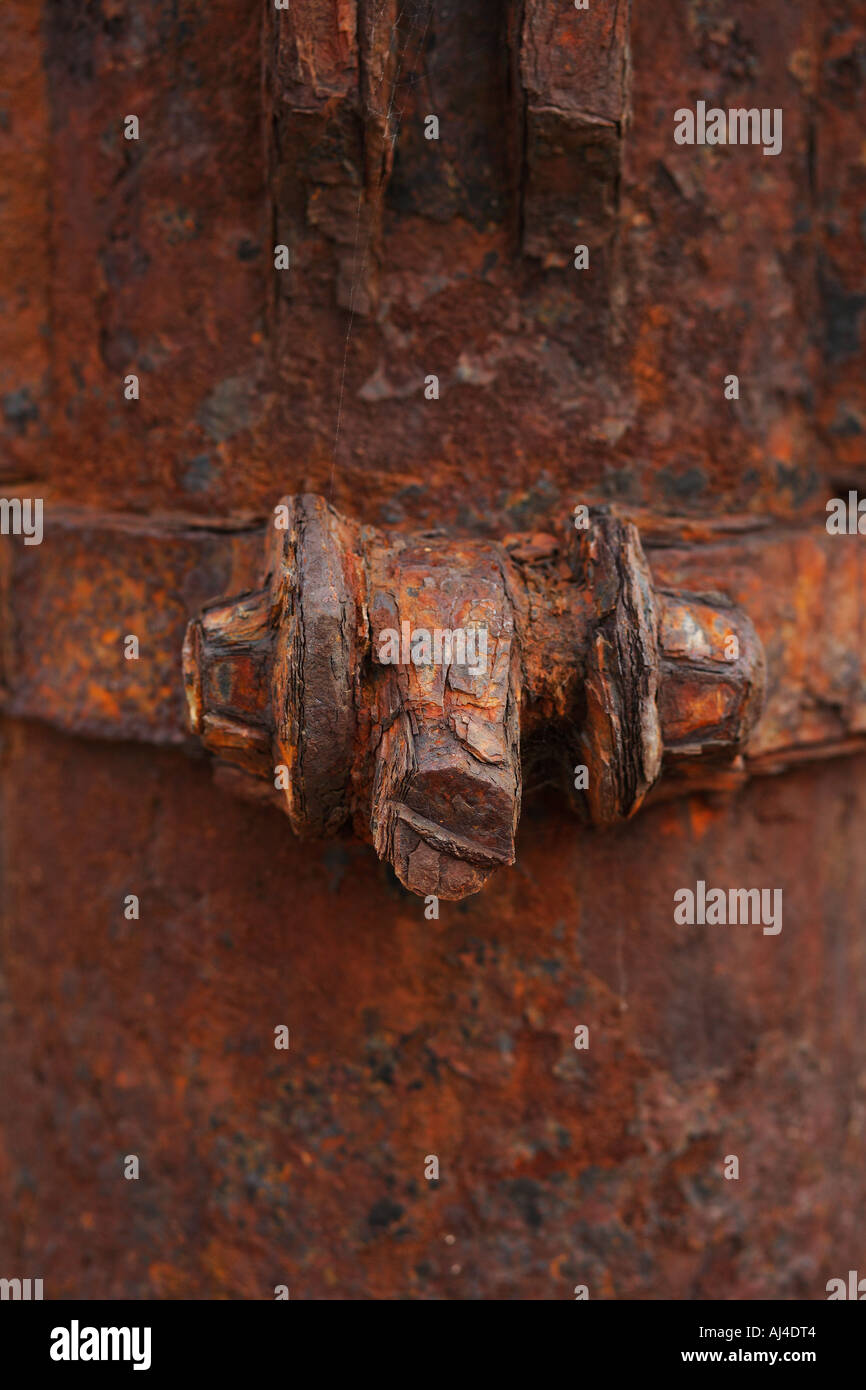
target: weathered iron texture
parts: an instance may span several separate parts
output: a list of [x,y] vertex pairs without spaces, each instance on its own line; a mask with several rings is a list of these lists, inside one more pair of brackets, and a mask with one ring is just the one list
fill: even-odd
[[[3,719],[0,723],[0,1274],[43,1277],[46,1298],[270,1298],[280,1283],[297,1299],[570,1299],[579,1282],[596,1298],[825,1298],[825,1284],[866,1259],[866,856],[866,569],[862,537],[826,534],[826,499],[866,488],[864,14],[863,0],[592,0],[584,13],[565,0],[304,0],[279,13],[261,0],[5,0],[0,9],[0,482],[3,494],[45,498],[44,544],[0,537]],[[522,808],[514,867],[433,918],[356,836],[355,809],[331,839],[295,839],[280,816],[233,793],[273,784],[223,760],[217,782],[186,720],[180,654],[186,626],[214,597],[264,592],[261,551],[275,497],[320,494],[351,529],[408,537],[438,530],[463,554],[505,552],[519,665]],[[568,730],[614,747],[613,716],[649,694],[641,659],[615,702],[605,682],[610,654],[628,658],[612,609],[596,609],[565,537],[575,504],[611,504],[639,531],[656,603],[662,771],[637,816],[604,828],[576,820],[562,786]],[[711,745],[720,704],[687,660],[696,622],[712,655],[719,620],[747,613],[767,654],[767,704],[738,761],[693,756],[693,735]],[[249,665],[223,666],[233,725],[208,727],[255,770],[299,747],[292,716],[297,616],[287,553],[277,629],[286,643],[281,723],[249,736],[266,693]],[[695,880],[784,890],[783,932],[677,927],[672,894]],[[672,116],[697,102],[784,110],[784,150],[675,145]],[[344,754],[358,733],[335,707],[322,784],[288,812],[326,830],[344,815]],[[326,702],[361,640],[325,603],[308,616],[336,653],[309,673]],[[656,770],[649,726],[599,796],[627,809]],[[403,600],[410,565],[384,548],[382,579]],[[385,809],[384,836],[403,865],[402,832]],[[125,1154],[140,1155],[141,1180],[123,1181]],[[721,1177],[729,1153],[740,1155],[740,1181]],[[139,116],[140,140],[123,139],[126,114]],[[273,1049],[278,1024],[291,1028],[290,1051]],[[125,634],[139,637],[140,659],[123,659]],[[139,376],[140,399],[124,399],[126,374]]]
[[[520,724],[559,747],[558,781],[568,788],[576,756],[588,775],[577,804],[596,826],[632,816],[660,776],[664,751],[711,759],[711,780],[742,751],[764,705],[764,652],[749,618],[724,602],[655,593],[636,527],[602,510],[566,544],[512,536],[509,549],[484,541],[455,542],[433,532],[403,538],[352,525],[315,495],[279,502],[269,531],[263,589],[215,601],[187,628],[184,665],[190,727],[223,762],[277,786],[275,762],[286,780],[279,801],[300,836],[335,833],[350,817],[412,891],[456,900],[480,889],[495,865],[512,863],[521,789]],[[441,633],[484,631],[484,664],[441,654]],[[417,631],[440,634],[440,656],[413,663],[407,637]],[[407,650],[392,663],[381,634],[401,634],[405,625]],[[552,567],[561,549],[572,583]],[[556,710],[555,724],[545,724],[539,709]]]

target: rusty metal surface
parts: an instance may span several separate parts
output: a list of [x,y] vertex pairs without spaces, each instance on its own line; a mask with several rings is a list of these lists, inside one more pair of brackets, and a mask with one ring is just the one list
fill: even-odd
[[[555,784],[572,785],[574,758],[584,758],[588,781],[575,801],[584,817],[601,826],[634,815],[661,774],[663,758],[709,758],[713,781],[721,765],[741,758],[763,707],[767,669],[761,643],[747,615],[723,599],[655,592],[637,529],[603,508],[591,512],[588,529],[562,541],[512,536],[506,546],[431,532],[406,535],[357,527],[315,495],[282,498],[266,531],[264,589],[212,600],[186,630],[183,659],[190,728],[218,759],[285,792],[278,800],[299,836],[334,834],[349,818],[412,891],[455,900],[479,890],[495,866],[512,863],[524,770],[521,731],[547,743],[547,759]],[[550,652],[566,654],[563,678],[558,685]],[[423,643],[416,660],[413,633]]]
[[522,189],[522,250],[538,258],[546,269],[571,265],[576,243],[592,248],[591,255],[610,278],[613,267],[607,251],[616,231],[624,141],[629,107],[629,3],[625,0],[608,5],[591,5],[576,17],[573,7],[549,5],[545,0],[528,0],[523,4],[520,67],[525,100],[525,176]]
[[[120,509],[166,507],[219,515],[269,506],[276,468],[291,460],[294,490],[322,491],[345,512],[377,524],[454,523],[493,535],[546,522],[552,511],[607,497],[700,516],[745,509],[784,515],[818,509],[838,475],[863,480],[862,267],[862,6],[849,0],[823,5],[742,0],[733,15],[675,0],[631,7],[630,117],[616,207],[617,259],[584,273],[515,254],[513,223],[523,200],[512,145],[525,91],[508,89],[513,54],[506,3],[443,1],[407,6],[395,105],[402,113],[382,222],[380,309],[355,317],[350,330],[338,294],[341,255],[303,202],[272,185],[273,127],[262,99],[262,7],[225,0],[178,7],[153,0],[130,13],[58,0],[7,0],[3,33],[16,54],[5,141],[12,197],[4,209],[11,273],[2,319],[7,476],[40,478],[53,496]],[[785,116],[783,154],[673,144],[673,110],[702,96],[725,105],[782,106]],[[300,232],[294,271],[273,272],[274,217],[287,205]],[[342,6],[345,52],[312,46],[324,73],[356,70],[349,0]],[[121,116],[136,108],[143,124],[139,143],[123,141]],[[142,400],[124,403],[121,382],[126,371],[141,372]],[[434,106],[442,118],[441,142],[423,140],[423,117]],[[741,376],[741,401],[726,402],[721,386],[729,371]],[[33,248],[48,239],[57,251],[44,275]],[[440,376],[441,401],[424,401],[424,378]],[[426,60],[436,79],[431,91],[415,76]],[[337,4],[318,0],[309,13],[325,17]],[[358,231],[359,271],[369,242]]]
[[[54,526],[49,518],[49,541],[34,549],[7,542],[0,557],[0,578],[5,605],[2,656],[4,704],[11,712],[34,714],[75,733],[112,738],[139,738],[176,742],[185,739],[183,685],[177,678],[183,635],[190,611],[224,589],[239,588],[260,563],[261,531],[254,527],[201,527],[178,520],[107,516],[63,508]],[[137,660],[124,658],[124,637],[137,635],[141,652]]]
[[[588,1282],[594,1297],[823,1297],[826,1279],[857,1265],[862,1246],[864,941],[863,761],[830,763],[752,785],[736,802],[713,809],[686,801],[658,808],[606,835],[588,836],[550,806],[523,816],[517,868],[433,923],[362,847],[301,845],[286,837],[282,819],[215,791],[208,771],[175,753],[132,746],[80,745],[50,730],[14,722],[5,726],[3,823],[5,874],[3,1083],[7,1099],[0,1171],[3,1258],[39,1271],[55,1296],[268,1298],[285,1281],[294,1298],[571,1298],[574,1283]],[[773,943],[748,928],[684,935],[671,921],[671,892],[701,875],[724,882],[776,882],[785,889],[785,929]],[[142,1181],[122,1181],[122,1155],[141,1154]],[[723,1156],[741,1155],[741,1182],[721,1179]],[[123,896],[141,893],[141,921],[124,921]],[[573,1030],[583,1022],[591,1028],[589,1052],[574,1051]],[[274,1051],[273,1026],[291,1026],[291,1050]],[[439,1184],[423,1179],[426,1155],[440,1156]]]
[[[863,1266],[866,812],[862,538],[826,535],[825,499],[866,483],[863,94],[866,17],[861,0],[661,0],[590,8],[610,60],[570,42],[562,24],[588,20],[563,0],[410,0],[387,35],[363,0],[305,0],[306,54],[266,5],[240,0],[6,0],[0,11],[0,158],[6,171],[0,207],[0,475],[3,491],[46,498],[46,542],[29,550],[3,537],[0,835],[0,1274],[30,1269],[51,1297],[270,1298],[280,1282],[297,1298],[570,1298],[580,1282],[597,1298],[824,1298],[827,1279]],[[578,823],[540,765],[527,784],[515,866],[434,920],[348,830],[329,843],[296,842],[273,810],[240,800],[189,748],[179,659],[185,624],[208,600],[259,584],[262,530],[275,495],[315,491],[362,524],[500,541],[527,574],[546,564],[555,590],[556,545],[576,503],[616,502],[638,525],[658,593],[724,594],[753,619],[768,656],[768,704],[742,759],[687,797],[688,765],[669,767],[638,818],[601,833]],[[671,895],[696,880],[783,888],[784,931],[678,929]],[[784,152],[675,146],[672,112],[697,101],[784,109]],[[560,637],[531,656],[549,674],[537,706],[547,721],[574,693],[571,651]],[[589,177],[576,184],[555,150],[567,132]],[[589,271],[575,270],[568,255],[577,240],[593,241]],[[292,271],[273,271],[273,244],[292,241]],[[122,636],[142,637],[142,660],[122,661]],[[141,1155],[141,1181],[123,1181],[123,1155]],[[579,73],[589,99],[576,103],[561,74]],[[662,622],[675,649],[683,627],[672,605]],[[123,400],[125,373],[140,374],[141,400]],[[741,1156],[740,1182],[721,1178],[728,1153]],[[141,140],[122,139],[126,113],[140,116]],[[440,116],[440,141],[423,138],[428,113]],[[278,1024],[291,1028],[289,1052],[272,1046]],[[722,395],[730,372],[740,375],[740,401]],[[572,1046],[577,1025],[591,1028],[589,1051]],[[129,893],[140,895],[140,920],[123,916]]]
[[[84,508],[46,509],[49,543],[28,548],[15,541],[0,550],[0,575],[9,617],[3,632],[3,704],[10,713],[44,719],[70,731],[111,738],[137,737],[174,742],[185,740],[185,707],[178,665],[186,624],[206,601],[256,588],[262,577],[265,525],[255,519],[197,526],[194,518],[112,516]],[[745,524],[694,526],[679,518],[660,526],[657,518],[629,510],[643,536],[656,590],[690,594],[722,593],[752,620],[767,654],[767,701],[761,720],[749,739],[748,758],[812,751],[866,733],[866,653],[860,635],[866,588],[866,560],[856,537],[829,536],[823,527],[785,528],[746,518]],[[526,710],[528,724],[560,718],[579,698],[576,650],[584,641],[561,536],[538,532],[532,540],[512,533],[503,542],[523,574],[527,597],[524,640],[534,679],[535,710]],[[132,630],[145,638],[146,657],[136,663],[122,660],[122,636]],[[538,622],[543,596],[563,613],[572,605],[575,624]]]

